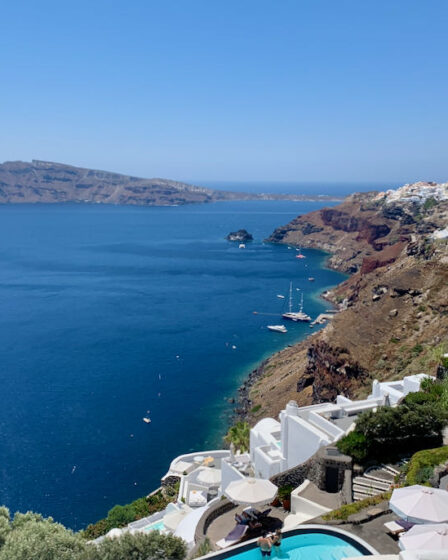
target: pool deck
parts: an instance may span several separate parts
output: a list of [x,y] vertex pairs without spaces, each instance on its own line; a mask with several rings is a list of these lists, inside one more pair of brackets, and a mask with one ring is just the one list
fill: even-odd
[[[246,506],[239,506],[220,516],[211,523],[207,530],[206,536],[209,538],[214,550],[220,550],[215,543],[224,537],[235,527],[236,523],[234,518],[235,514],[241,514],[245,507]],[[269,516],[266,520],[266,524],[264,526],[268,529],[273,530],[278,527],[282,527],[285,517],[290,514],[281,508],[273,508]],[[257,537],[261,534],[261,529],[253,532],[249,531],[241,542]]]
[[387,533],[383,525],[386,522],[398,520],[398,516],[392,513],[388,513],[370,521],[360,524],[348,524],[337,526],[359,537],[375,548],[380,554],[399,554],[400,550],[397,537],[393,537]]

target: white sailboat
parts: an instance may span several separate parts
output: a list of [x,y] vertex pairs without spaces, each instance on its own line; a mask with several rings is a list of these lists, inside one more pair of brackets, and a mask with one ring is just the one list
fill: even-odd
[[288,312],[282,314],[282,318],[290,320],[297,322],[299,321],[306,322],[311,321],[311,317],[303,312],[303,292],[301,295],[301,300],[300,304],[299,311],[293,311],[292,290],[292,282],[290,283],[289,302],[289,308]]

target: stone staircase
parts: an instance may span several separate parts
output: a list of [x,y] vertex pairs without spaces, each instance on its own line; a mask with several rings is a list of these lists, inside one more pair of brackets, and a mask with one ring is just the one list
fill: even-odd
[[381,494],[391,489],[395,475],[399,474],[399,471],[388,465],[380,465],[382,466],[371,467],[361,476],[355,477],[353,480],[353,497],[354,501],[359,501],[366,498]]

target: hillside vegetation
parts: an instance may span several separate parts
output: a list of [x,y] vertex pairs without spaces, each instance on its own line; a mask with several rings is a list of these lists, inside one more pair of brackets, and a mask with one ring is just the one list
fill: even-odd
[[257,416],[276,416],[288,400],[293,399],[302,405],[333,400],[338,393],[351,397],[364,397],[370,390],[372,379],[387,380],[399,379],[406,375],[423,372],[435,375],[441,356],[448,351],[448,240],[443,233],[448,224],[448,201],[429,199],[420,203],[396,200],[391,203],[377,193],[354,194],[340,205],[306,214],[279,228],[270,236],[269,241],[325,250],[331,253],[329,267],[352,273],[348,280],[324,295],[342,309],[327,327],[301,343],[276,354],[263,364],[261,373],[252,387],[248,399],[242,404],[243,416],[254,422],[250,411],[257,407]]

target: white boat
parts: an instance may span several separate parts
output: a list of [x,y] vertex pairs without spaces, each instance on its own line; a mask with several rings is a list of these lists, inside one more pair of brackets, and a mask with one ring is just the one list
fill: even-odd
[[240,244],[239,245],[239,249],[245,249],[246,247],[247,246],[243,243],[242,243]]
[[148,424],[151,423],[151,419],[147,417],[143,417],[143,419],[142,420],[146,423]]
[[283,325],[268,325],[267,328],[271,331],[283,333],[287,333],[287,330],[285,326]]
[[311,317],[303,312],[303,292],[301,295],[301,300],[300,304],[299,311],[293,311],[292,306],[293,308],[292,297],[292,282],[290,283],[289,304],[289,308],[288,312],[282,314],[283,318],[297,322],[299,321],[303,322],[307,322],[311,321]]
[[280,294],[277,294],[277,298],[281,299],[285,299],[285,296]]

